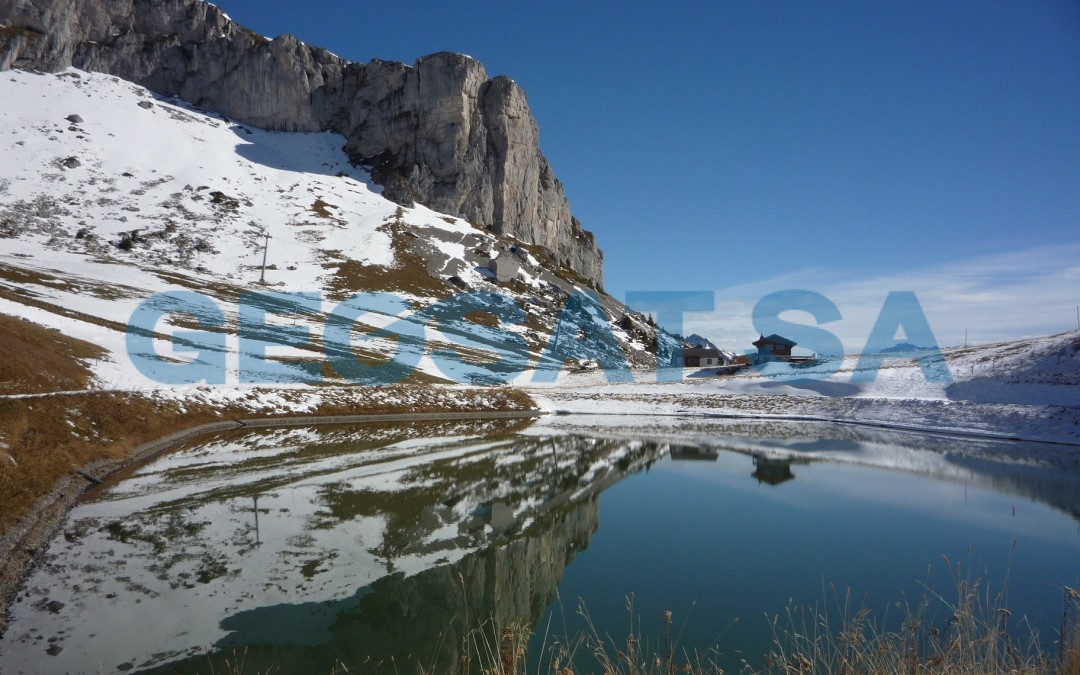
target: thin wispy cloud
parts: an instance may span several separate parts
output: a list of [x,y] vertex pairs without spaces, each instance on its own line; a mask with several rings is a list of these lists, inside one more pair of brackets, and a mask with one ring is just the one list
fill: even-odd
[[[684,332],[704,334],[729,350],[747,351],[758,333],[752,322],[754,304],[770,293],[791,289],[804,289],[823,294],[837,306],[843,319],[821,326],[839,337],[847,353],[859,353],[863,348],[890,291],[914,291],[940,347],[963,344],[966,332],[969,344],[987,343],[1056,333],[1077,329],[1077,309],[1080,299],[1080,241],[1064,245],[1034,247],[1001,254],[964,259],[891,274],[854,276],[843,271],[811,268],[744,285],[717,290],[714,312],[687,314],[684,324]],[[793,310],[780,315],[783,320],[814,326],[818,324],[809,313]]]

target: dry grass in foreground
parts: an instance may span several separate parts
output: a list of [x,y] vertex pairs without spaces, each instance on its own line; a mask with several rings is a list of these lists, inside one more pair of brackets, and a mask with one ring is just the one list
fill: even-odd
[[[1009,611],[980,590],[979,582],[956,581],[957,599],[949,601],[939,596],[925,599],[919,606],[908,611],[899,631],[882,630],[866,607],[852,610],[849,594],[841,601],[839,625],[834,625],[828,611],[806,608],[790,608],[785,617],[773,617],[773,647],[761,667],[745,662],[737,672],[743,675],[1080,675],[1080,593],[1066,586],[1063,590],[1063,611],[1059,639],[1047,650],[1024,620],[1012,621]],[[582,607],[589,629],[584,636],[545,647],[545,656],[535,675],[683,675],[721,675],[732,672],[721,667],[710,653],[678,653],[671,637],[672,612],[664,612],[664,635],[657,641],[632,631],[621,644],[601,636]],[[484,675],[529,675],[524,667],[528,634],[515,628],[498,628],[488,625],[473,631],[471,655]],[[948,617],[944,622],[931,609],[944,610]],[[578,668],[585,660],[591,665]]]
[[[1023,620],[1010,625],[1010,613],[980,593],[980,583],[959,581],[956,601],[934,596],[908,612],[899,631],[881,630],[865,607],[851,611],[849,594],[842,599],[840,625],[833,625],[828,612],[809,608],[791,608],[783,619],[776,616],[772,622],[773,648],[759,667],[746,662],[734,672],[717,664],[714,652],[690,653],[678,649],[672,637],[672,612],[663,613],[664,634],[656,640],[633,628],[622,643],[601,634],[582,605],[578,611],[588,626],[587,631],[571,639],[544,637],[543,654],[539,661],[526,658],[531,632],[519,625],[499,626],[493,619],[483,622],[464,636],[459,664],[446,673],[426,667],[421,663],[335,664],[329,674],[356,673],[436,675],[723,675],[730,673],[749,675],[1080,675],[1080,593],[1066,586],[1063,590],[1062,640],[1046,651]],[[247,650],[230,654],[207,655],[207,673],[235,675],[281,673],[276,667],[257,671],[246,668]],[[931,610],[933,605],[951,615],[943,629]],[[626,605],[633,619],[632,599]]]
[[941,597],[925,598],[919,606],[908,611],[899,630],[883,630],[865,606],[852,610],[849,594],[841,607],[839,625],[833,625],[826,613],[801,608],[788,610],[784,620],[774,619],[774,648],[768,656],[763,673],[816,673],[865,674],[992,675],[1080,675],[1080,594],[1068,587],[1063,588],[1063,613],[1059,640],[1050,648],[1040,643],[1039,638],[1023,618],[1013,618],[1009,610],[981,591],[979,582],[958,580],[957,598],[950,602]]

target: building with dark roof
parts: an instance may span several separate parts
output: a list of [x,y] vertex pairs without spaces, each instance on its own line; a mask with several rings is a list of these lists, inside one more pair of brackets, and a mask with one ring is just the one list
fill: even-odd
[[751,344],[759,350],[756,359],[757,363],[772,361],[792,361],[792,350],[798,343],[777,334],[772,334],[766,337],[762,336]]

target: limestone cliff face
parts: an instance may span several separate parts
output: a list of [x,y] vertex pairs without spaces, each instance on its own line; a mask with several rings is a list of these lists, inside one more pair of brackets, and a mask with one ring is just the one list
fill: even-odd
[[19,68],[54,71],[69,67],[108,73],[264,129],[296,131],[332,130],[347,137],[346,149],[355,161],[369,166],[388,197],[403,203],[414,201],[549,249],[557,261],[600,286],[603,256],[592,237],[571,214],[561,186],[539,149],[537,127],[522,89],[506,77],[489,78],[480,62],[458,54],[440,53],[421,58],[413,66],[376,60],[366,64],[352,63],[286,35],[269,40],[231,21],[220,9],[201,0],[0,0],[0,69]]

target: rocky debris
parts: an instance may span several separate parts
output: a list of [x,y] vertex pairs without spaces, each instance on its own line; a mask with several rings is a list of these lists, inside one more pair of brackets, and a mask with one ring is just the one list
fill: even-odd
[[72,214],[63,204],[52,196],[39,195],[31,200],[21,200],[9,203],[0,208],[0,236],[9,237],[17,237],[29,232],[34,232],[46,235],[61,236],[66,232],[64,218],[70,218]]
[[[378,60],[365,64],[352,63],[286,35],[269,40],[231,21],[220,9],[201,0],[141,2],[134,0],[0,0],[0,21],[13,29],[0,32],[0,71],[11,67],[55,71],[70,67],[113,74],[167,96],[177,96],[196,105],[264,129],[294,131],[333,131],[347,137],[346,149],[357,163],[367,166],[387,197],[403,204],[418,201],[435,210],[457,215],[492,231],[545,247],[556,262],[601,287],[603,257],[593,238],[570,213],[563,189],[539,148],[538,131],[523,90],[508,77],[489,77],[480,63],[461,54],[439,53],[420,58],[413,66]],[[150,109],[155,104],[142,100],[138,105]]]
[[141,235],[139,230],[136,229],[126,233],[123,233],[121,239],[118,244],[118,248],[121,250],[128,251],[132,250],[136,244],[144,243],[145,239]]
[[239,209],[240,205],[240,201],[220,191],[214,191],[209,193],[211,199],[211,203],[225,211],[235,211]]
[[523,248],[516,246],[510,246],[508,250],[510,254],[514,256],[522,264],[529,264],[529,257],[527,252]]
[[71,114],[64,118],[73,124],[73,125],[82,124],[84,120],[80,115],[76,114]]

